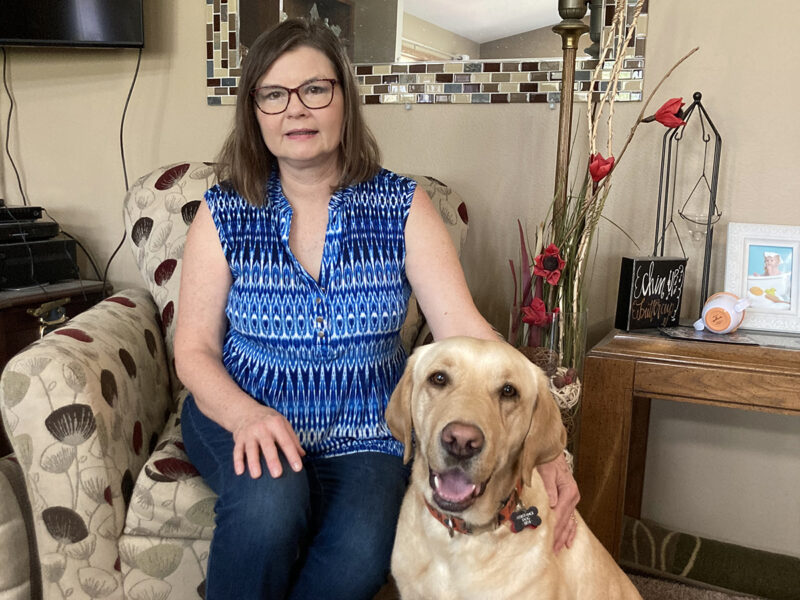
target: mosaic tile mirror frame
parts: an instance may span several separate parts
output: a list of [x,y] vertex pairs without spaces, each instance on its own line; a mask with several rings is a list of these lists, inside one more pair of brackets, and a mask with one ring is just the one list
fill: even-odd
[[[411,62],[385,62],[354,65],[362,104],[466,104],[557,103],[560,98],[562,59],[558,57],[540,58]],[[246,54],[246,48],[240,41],[240,8],[245,0],[207,0],[207,100],[210,105],[235,105],[242,56]],[[648,16],[646,1],[635,34],[627,50],[617,92],[617,101],[638,101],[642,99],[646,37]],[[591,74],[598,61],[580,52],[576,62],[574,101],[586,101]],[[605,11],[605,31],[610,31],[614,1],[607,0]],[[635,0],[628,0],[630,22]],[[603,73],[604,79],[610,75],[609,71]]]

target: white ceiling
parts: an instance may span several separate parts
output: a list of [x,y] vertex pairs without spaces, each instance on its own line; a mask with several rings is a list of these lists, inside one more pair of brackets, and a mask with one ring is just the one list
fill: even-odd
[[557,8],[559,0],[403,0],[404,11],[475,42],[480,43],[514,35],[560,22]]

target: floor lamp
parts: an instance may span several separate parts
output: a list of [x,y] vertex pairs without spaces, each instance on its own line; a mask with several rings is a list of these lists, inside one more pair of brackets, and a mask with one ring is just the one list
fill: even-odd
[[552,29],[562,37],[563,63],[557,153],[557,158],[555,179],[554,206],[554,221],[558,220],[566,205],[570,147],[570,142],[575,74],[575,63],[579,38],[590,29],[582,20],[586,13],[587,0],[558,0],[558,11],[562,21]]

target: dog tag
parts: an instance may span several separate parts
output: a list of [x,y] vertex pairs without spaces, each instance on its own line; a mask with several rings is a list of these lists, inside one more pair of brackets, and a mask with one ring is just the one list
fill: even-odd
[[525,509],[516,511],[511,514],[511,530],[515,533],[519,532],[528,527],[535,528],[539,526],[542,522],[541,518],[538,515],[538,510],[535,506]]

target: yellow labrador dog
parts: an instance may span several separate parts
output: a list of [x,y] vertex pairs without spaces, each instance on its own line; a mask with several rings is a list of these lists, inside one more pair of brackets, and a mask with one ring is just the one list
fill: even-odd
[[452,338],[415,350],[389,404],[385,415],[393,435],[405,443],[405,461],[415,455],[410,485],[402,506],[391,563],[392,571],[403,600],[428,600],[561,599],[600,600],[640,598],[637,590],[580,518],[573,546],[555,555],[552,550],[555,514],[551,511],[544,485],[534,466],[553,459],[563,451],[566,435],[545,374],[509,344],[466,338]]

